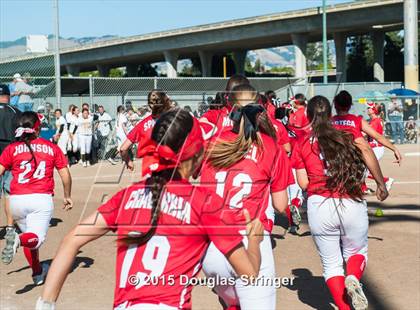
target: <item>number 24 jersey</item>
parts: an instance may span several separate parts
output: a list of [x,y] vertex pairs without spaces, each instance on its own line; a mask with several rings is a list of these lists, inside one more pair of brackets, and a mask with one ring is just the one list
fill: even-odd
[[34,154],[35,160],[32,159],[32,155],[29,149],[24,142],[15,142],[7,146],[0,157],[0,163],[6,170],[10,170],[13,176],[10,187],[10,195],[37,194],[53,194],[54,188],[54,167],[58,170],[67,167],[67,159],[58,146],[42,138],[36,138],[30,142],[31,147]]

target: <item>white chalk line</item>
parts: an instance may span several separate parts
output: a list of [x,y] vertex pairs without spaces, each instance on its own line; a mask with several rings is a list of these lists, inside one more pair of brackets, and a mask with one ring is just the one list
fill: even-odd
[[420,156],[420,152],[408,152],[410,153],[405,153],[404,156],[411,157],[413,157]]

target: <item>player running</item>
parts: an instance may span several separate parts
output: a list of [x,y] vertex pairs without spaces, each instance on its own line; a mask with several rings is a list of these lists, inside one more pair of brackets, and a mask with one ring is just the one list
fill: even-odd
[[44,139],[39,137],[40,126],[41,122],[36,112],[24,112],[20,118],[16,134],[17,141],[7,146],[0,157],[0,176],[7,170],[11,170],[13,177],[11,184],[10,205],[12,215],[22,233],[18,235],[13,229],[8,231],[5,238],[6,244],[1,255],[2,262],[10,265],[15,255],[18,247],[22,246],[26,258],[32,270],[32,277],[35,285],[41,285],[44,281],[48,266],[40,263],[38,249],[45,240],[46,235],[53,212],[54,168],[57,169],[62,181],[64,190],[64,210],[70,210],[73,205],[71,198],[71,177],[67,165],[67,160],[58,146]]
[[[376,104],[372,102],[368,104],[368,115],[370,118],[369,126],[370,125],[372,129],[382,136],[384,132],[384,126],[382,118],[380,117],[381,111],[381,106]],[[369,136],[368,137],[368,141],[378,161],[383,157],[384,153],[384,147],[381,143]],[[394,178],[384,177],[384,181],[387,187],[387,189],[389,192],[391,188],[394,181]],[[369,173],[368,178],[372,179],[372,177]]]
[[[298,138],[306,134],[309,127],[309,122],[306,113],[306,103],[307,105],[306,97],[302,94],[298,92],[290,101],[290,106],[286,105],[285,110],[291,111],[287,117],[288,122],[287,125],[287,129],[289,133],[291,148],[293,148]],[[289,233],[296,234],[300,227],[301,217],[299,210],[302,206],[304,201],[303,192],[297,182],[296,182],[288,187],[288,198],[289,196],[288,207],[286,213],[289,224]],[[296,173],[295,169],[292,169],[293,174],[296,178]]]
[[[292,164],[296,171],[298,182],[302,189],[306,189],[308,194],[308,219],[310,230],[322,261],[324,278],[336,305],[341,310],[351,309],[345,293],[347,293],[355,310],[367,309],[368,302],[363,292],[360,282],[367,261],[368,239],[368,219],[366,202],[363,198],[362,186],[366,167],[370,170],[378,186],[376,192],[377,198],[381,201],[387,198],[388,194],[378,162],[374,156],[370,156],[369,149],[359,148],[357,139],[348,133],[334,128],[331,122],[331,107],[328,99],[322,96],[315,96],[309,102],[307,108],[307,115],[311,125],[311,131],[297,141],[292,153]],[[346,271],[343,267],[343,257],[346,263]]]
[[[249,211],[251,218],[259,218],[264,226],[265,234],[260,246],[261,254],[261,264],[259,277],[267,279],[275,277],[274,259],[270,239],[274,218],[273,205],[279,212],[283,212],[287,205],[287,188],[291,174],[288,158],[284,150],[277,145],[275,131],[264,108],[257,102],[257,94],[254,88],[249,85],[239,85],[233,89],[231,97],[234,106],[230,115],[233,121],[233,129],[222,131],[219,136],[211,141],[208,150],[208,157],[201,173],[200,184],[211,186],[216,193],[223,198],[226,213],[231,215],[231,223],[235,225],[239,233],[243,233],[246,227],[234,219],[236,214],[244,209]],[[272,286],[259,283],[251,285],[245,285],[239,278],[235,284],[221,285],[216,285],[215,291],[229,308],[239,307],[243,310],[250,309],[275,309],[276,303],[276,289]],[[203,269],[207,277],[236,277],[235,271],[214,243],[210,245],[203,263]]]
[[[334,97],[334,104],[337,114],[337,115],[333,117],[334,126],[340,130],[344,130],[352,134],[359,143],[364,143],[363,133],[364,133],[393,152],[396,159],[395,163],[401,164],[402,157],[397,147],[394,145],[387,139],[370,126],[368,122],[361,117],[348,113],[352,105],[352,97],[348,92],[343,90]],[[388,178],[387,186],[388,190],[391,188],[393,180]]]
[[221,198],[202,187],[191,185],[188,180],[201,165],[203,154],[203,140],[199,122],[185,110],[177,109],[162,114],[153,128],[151,140],[142,150],[142,155],[154,156],[155,160],[149,167],[151,177],[119,192],[70,232],[65,237],[51,266],[42,296],[37,303],[37,309],[53,308],[75,257],[81,247],[110,231],[116,232],[118,237],[117,250],[116,282],[114,304],[114,309],[191,309],[191,285],[182,281],[195,277],[201,268],[201,260],[211,240],[227,258],[238,274],[253,277],[257,276],[261,260],[259,246],[261,240],[262,226],[258,220],[247,226],[249,230],[255,231],[248,236],[249,242],[248,250],[243,247],[241,235],[232,227],[225,224],[222,211],[219,207],[222,203]]
[[[120,150],[123,161],[125,162],[129,170],[134,170],[134,166],[133,162],[130,157],[129,151],[132,144],[137,143],[137,156],[141,151],[145,145],[150,139],[152,131],[156,121],[160,116],[163,113],[171,109],[171,101],[165,92],[155,89],[148,93],[148,105],[152,112],[152,113],[145,118],[136,125],[129,133],[126,140],[122,145]],[[147,164],[143,166],[147,169]]]

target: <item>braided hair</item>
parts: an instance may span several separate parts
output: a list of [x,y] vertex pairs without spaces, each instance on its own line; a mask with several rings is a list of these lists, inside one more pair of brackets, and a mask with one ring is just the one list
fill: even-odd
[[[152,132],[151,138],[159,144],[168,146],[176,153],[181,149],[185,141],[193,126],[193,119],[189,112],[182,109],[171,109],[170,111],[163,113],[157,121]],[[161,200],[167,183],[172,180],[180,180],[182,177],[176,168],[151,173],[153,174],[146,181],[146,188],[147,186],[146,196],[150,191],[152,204],[151,213],[151,226],[147,232],[143,233],[139,236],[129,236],[123,239],[127,244],[144,244],[155,234],[159,219],[161,207]]]
[[[18,142],[22,142],[26,145],[30,152],[32,157],[31,158],[27,163],[34,162],[35,169],[31,169],[33,174],[35,172],[38,165],[35,155],[32,148],[30,144],[32,140],[38,138],[38,133],[34,132],[35,133],[24,133],[16,139]],[[26,128],[30,128],[30,129],[34,128],[36,123],[40,121],[39,120],[37,113],[31,111],[27,111],[22,113],[18,121],[18,127]]]

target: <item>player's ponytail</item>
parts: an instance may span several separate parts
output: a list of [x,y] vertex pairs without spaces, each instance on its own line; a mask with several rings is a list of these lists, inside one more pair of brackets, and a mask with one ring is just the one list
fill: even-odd
[[148,100],[148,105],[150,108],[154,117],[159,117],[159,115],[166,111],[168,111],[171,107],[171,101],[170,99],[164,91],[157,89],[155,89],[150,92],[149,92],[147,100]]
[[361,186],[363,182],[364,174],[366,167],[363,161],[361,152],[354,143],[351,134],[335,129],[332,124],[331,119],[331,106],[327,98],[320,96],[315,96],[308,102],[307,111],[308,118],[311,122],[312,132],[312,138],[316,139],[319,146],[319,150],[324,161],[326,172],[326,188],[332,192],[337,192],[343,195],[348,195],[353,199],[360,201],[363,197]]
[[38,129],[40,126],[40,120],[37,113],[31,111],[27,111],[22,113],[18,121],[18,127],[16,130],[16,141],[22,142],[26,145],[30,152],[32,157],[27,163],[34,162],[35,169],[32,169],[33,173],[36,170],[37,164],[36,158],[30,144],[32,140],[36,139],[38,136]]
[[[193,127],[193,118],[188,112],[181,109],[173,109],[161,115],[154,127],[152,133],[152,140],[156,142],[159,146],[167,146],[177,154],[183,146],[186,139]],[[160,214],[162,197],[164,196],[166,184],[171,180],[179,180],[182,178],[176,167],[154,172],[146,181],[146,193],[151,193],[151,217],[150,228],[145,232],[140,234],[130,235],[122,239],[126,244],[144,244],[155,234],[158,224]]]
[[[210,146],[209,150],[208,159],[211,165],[216,168],[227,168],[240,161],[247,155],[253,145],[256,145],[261,152],[263,147],[259,133],[264,133],[276,140],[276,135],[275,130],[263,106],[257,103],[257,92],[252,86],[244,84],[235,87],[232,91],[231,98],[234,104],[230,117],[233,121],[234,125],[233,131],[237,133],[237,137],[232,141],[228,141],[218,140]],[[244,101],[243,105],[240,101]]]

